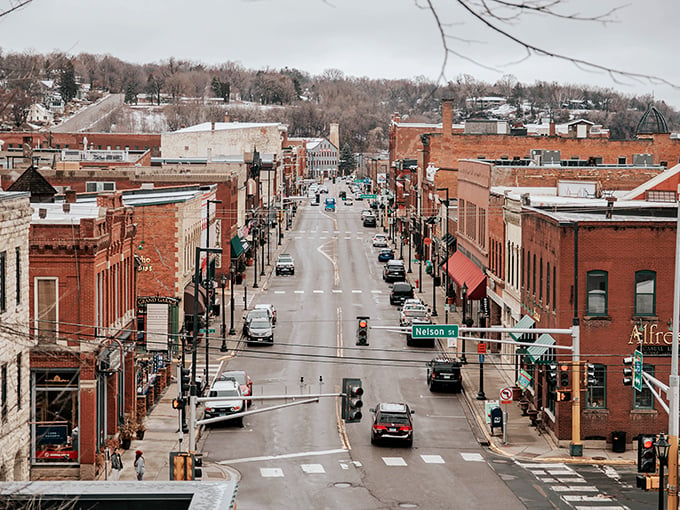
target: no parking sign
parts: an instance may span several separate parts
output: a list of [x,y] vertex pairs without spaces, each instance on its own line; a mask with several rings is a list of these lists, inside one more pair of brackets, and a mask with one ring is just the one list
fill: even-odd
[[513,399],[513,392],[512,388],[509,388],[505,387],[507,388],[502,388],[500,391],[500,396],[501,404],[508,404],[512,403]]

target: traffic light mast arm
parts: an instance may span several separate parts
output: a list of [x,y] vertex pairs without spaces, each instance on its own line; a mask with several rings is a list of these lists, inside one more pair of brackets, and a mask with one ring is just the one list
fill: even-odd
[[643,382],[649,389],[652,394],[656,400],[664,409],[670,415],[670,410],[668,405],[663,401],[661,396],[653,386],[658,386],[667,393],[669,391],[669,387],[657,379],[647,373],[643,371],[642,374]]

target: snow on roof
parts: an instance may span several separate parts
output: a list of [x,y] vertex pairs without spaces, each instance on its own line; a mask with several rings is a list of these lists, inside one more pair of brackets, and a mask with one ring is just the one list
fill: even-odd
[[279,123],[258,123],[236,122],[231,122],[227,123],[223,122],[218,122],[214,123],[214,130],[213,127],[213,123],[209,122],[205,122],[197,125],[186,127],[170,133],[168,134],[179,133],[201,132],[212,131],[219,131],[234,130],[251,129],[265,127],[278,127],[283,125]]
[[644,196],[645,192],[651,190],[668,179],[680,173],[680,164],[679,164],[662,172],[651,179],[643,183],[634,189],[627,192],[622,198],[624,200],[634,200],[641,195]]
[[420,123],[398,122],[393,122],[394,125],[400,128],[414,128],[440,130],[442,129],[442,123],[433,124],[425,123]]
[[[35,224],[79,224],[82,219],[91,218],[97,218],[103,215],[104,210],[96,205],[96,198],[93,202],[87,203],[71,203],[68,211],[64,211],[64,203],[46,203],[32,204],[33,212],[31,222]],[[40,209],[47,210],[46,218],[40,218]]]
[[[162,188],[143,190],[138,189],[134,190],[127,190],[122,192],[123,205],[128,206],[142,206],[157,205],[176,202],[184,202],[193,199],[197,196],[202,196],[206,191],[205,189],[193,188],[166,189]],[[91,204],[96,203],[97,198],[96,194],[77,196],[78,204]]]

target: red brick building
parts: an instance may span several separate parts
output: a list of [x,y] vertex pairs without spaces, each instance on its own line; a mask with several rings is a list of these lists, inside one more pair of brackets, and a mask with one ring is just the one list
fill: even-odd
[[63,204],[49,203],[35,204],[29,239],[29,290],[32,330],[39,342],[31,355],[32,392],[32,478],[96,479],[103,467],[103,453],[108,439],[114,436],[125,417],[135,417],[135,367],[132,349],[135,336],[136,300],[134,242],[136,231],[132,209],[123,206],[121,194],[101,195],[94,204],[76,204],[72,196]]

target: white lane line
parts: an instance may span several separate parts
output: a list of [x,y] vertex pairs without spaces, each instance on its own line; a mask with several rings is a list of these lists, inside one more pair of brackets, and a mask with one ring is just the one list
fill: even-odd
[[297,294],[302,294],[305,292],[302,290],[295,290],[294,293]]
[[465,461],[478,462],[483,462],[484,460],[481,454],[477,453],[461,453],[461,455]]
[[597,487],[593,486],[554,486],[550,488],[556,492],[598,492]]
[[284,477],[284,475],[282,469],[278,468],[260,468],[260,472],[262,477]]
[[577,505],[576,507],[575,505],[575,510],[629,510],[629,507],[619,506],[621,505],[612,506],[606,505],[608,506],[585,506]]
[[335,235],[336,234],[340,233],[340,231],[336,230],[334,230]]
[[349,467],[346,463],[342,463],[341,461],[340,465],[343,470],[348,470],[349,468]]
[[314,290],[313,293],[317,294],[321,294],[325,292],[322,290]]
[[356,467],[361,467],[362,465],[360,461],[352,461],[352,464]]
[[302,236],[295,236],[295,239],[298,240],[302,239]]
[[345,231],[345,234],[351,234],[354,232],[350,231]]
[[349,450],[343,449],[334,449],[330,450],[311,452],[303,452],[288,454],[243,458],[219,461],[218,463],[224,465],[252,462],[276,460],[281,459],[286,459],[313,456],[329,455],[341,453],[345,453]]
[[352,290],[352,293],[356,294],[361,293],[362,293],[362,290]]
[[334,293],[338,294],[343,292],[342,289],[334,289],[333,288],[332,293]]
[[301,468],[304,473],[309,474],[323,474],[326,472],[325,471],[324,467],[320,464],[301,464]]
[[372,290],[371,293],[377,294],[381,294],[383,292],[380,290]]
[[329,231],[328,230],[324,230],[324,231],[321,232],[323,233],[329,233]]
[[399,457],[383,457],[382,459],[387,466],[407,466],[406,462],[403,458]]
[[435,464],[444,464],[445,462],[443,458],[439,455],[421,455],[422,460],[426,463]]
[[559,483],[570,484],[583,483],[587,483],[587,481],[583,478],[577,477],[580,475],[575,474],[575,476],[569,477],[555,477],[556,479]]
[[286,292],[287,291],[282,291],[278,290],[280,291],[274,291],[274,294],[285,294]]
[[325,236],[320,236],[319,238],[320,240],[324,240],[328,238]]
[[305,230],[301,230],[298,232],[302,233],[306,233],[306,231]]
[[346,240],[350,240],[352,239],[351,236],[347,236],[343,238]]
[[[583,495],[565,495],[561,497],[567,502],[599,502],[604,503],[611,500],[611,496],[600,494],[595,496]],[[610,506],[606,508],[611,508]]]

